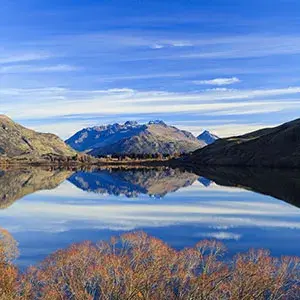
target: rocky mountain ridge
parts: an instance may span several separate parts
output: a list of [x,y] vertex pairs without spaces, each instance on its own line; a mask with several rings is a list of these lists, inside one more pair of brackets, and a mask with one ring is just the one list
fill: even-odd
[[140,124],[134,121],[128,121],[123,124],[116,123],[111,125],[99,126],[91,127],[83,129],[68,139],[66,143],[74,149],[78,151],[83,151],[94,156],[119,155],[144,154],[162,154],[173,155],[176,153],[188,153],[200,148],[206,146],[206,143],[198,139],[189,132],[168,125],[162,121],[157,120],[144,124]]

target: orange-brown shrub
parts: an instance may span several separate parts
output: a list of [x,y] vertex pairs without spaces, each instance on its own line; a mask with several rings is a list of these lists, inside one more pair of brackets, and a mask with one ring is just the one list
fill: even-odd
[[0,299],[6,299],[8,300],[17,298],[18,292],[18,288],[17,284],[18,280],[18,271],[16,267],[11,264],[12,260],[17,257],[18,253],[17,247],[17,243],[7,230],[0,228]]
[[142,232],[123,234],[106,242],[101,242],[94,244],[87,242],[72,245],[67,250],[60,250],[51,255],[40,264],[30,269],[23,275],[19,275],[14,267],[9,265],[16,273],[8,276],[12,282],[6,283],[14,295],[13,299],[97,299],[129,299],[133,300],[138,299],[206,299],[299,299],[300,293],[300,263],[299,258],[288,257],[276,258],[271,257],[269,252],[264,250],[251,250],[247,253],[238,255],[231,261],[224,260],[223,255],[226,250],[221,242],[205,240],[200,242],[193,248],[188,248],[181,251],[176,251],[160,240],[149,236]]

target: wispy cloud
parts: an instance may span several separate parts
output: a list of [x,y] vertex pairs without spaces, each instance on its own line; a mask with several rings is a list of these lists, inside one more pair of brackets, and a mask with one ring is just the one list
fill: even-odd
[[178,55],[178,57],[182,58],[191,59],[223,59],[246,58],[264,57],[268,56],[279,55],[283,55],[300,54],[300,37],[298,36],[293,37],[289,36],[275,37],[267,37],[259,36],[257,37],[249,37],[248,39],[237,37],[230,42],[223,43],[224,39],[221,39],[214,44],[210,45],[210,49],[191,52]]
[[195,45],[191,42],[185,41],[173,41],[175,42],[171,42],[171,45],[175,47],[191,47]]
[[68,72],[81,70],[78,67],[64,64],[60,64],[58,65],[39,66],[31,65],[7,65],[0,67],[0,73],[4,74],[17,73],[48,73],[54,72],[52,73],[59,72]]
[[[186,44],[182,43],[183,46],[179,48],[177,52],[172,51],[169,53],[163,52],[161,55],[149,56],[149,52],[144,55],[138,55],[129,59],[139,61],[152,59],[155,60],[178,60],[182,59],[197,60],[213,60],[211,59],[225,60],[270,57],[272,56],[300,54],[300,35],[283,35],[279,36],[265,35],[247,35],[242,36],[238,35],[224,36],[212,36],[194,35],[190,36]],[[154,46],[155,44],[164,46],[163,40],[161,37],[160,42],[157,38],[155,42],[149,44]],[[176,42],[164,45],[171,47],[176,44]]]
[[[108,58],[113,56],[113,60],[123,61],[162,60],[173,60],[192,59],[196,60],[201,59],[207,60],[214,59],[255,58],[278,55],[283,55],[300,54],[300,36],[295,34],[287,35],[268,35],[264,34],[240,35],[233,34],[223,35],[214,33],[209,35],[207,34],[189,33],[185,32],[178,33],[161,30],[162,31],[150,30],[129,30],[114,30],[94,32],[89,32],[82,34],[62,35],[58,35],[43,39],[27,41],[27,45],[35,49],[48,49],[51,53],[58,50],[61,53],[74,56],[86,55],[104,57]],[[151,49],[156,50],[163,50],[161,51],[151,51]],[[120,49],[123,50],[121,54]]]
[[151,73],[145,74],[143,73],[135,75],[124,75],[116,76],[102,77],[96,80],[99,82],[108,82],[120,80],[138,80],[149,79],[168,78],[178,78],[182,77],[182,73],[180,72],[172,72],[168,73]]
[[[269,99],[270,96],[295,95],[300,93],[300,87],[294,87],[278,89],[260,90],[211,90],[187,93],[156,91],[141,91],[128,88],[115,88],[104,90],[72,90],[59,87],[51,87],[53,88],[29,89],[2,89],[0,93],[6,96],[7,101],[9,99],[19,105],[23,105],[25,100],[27,109],[21,110],[23,115],[50,116],[60,111],[59,115],[64,114],[91,113],[100,112],[104,113],[147,112],[168,112],[191,111],[200,111],[208,113],[212,113],[218,111],[239,110],[250,109],[259,110],[263,109],[267,111],[271,109],[276,109],[295,108],[300,106],[300,101],[297,99]],[[9,107],[11,111],[21,111],[16,106],[7,106],[1,100],[2,108]],[[49,98],[54,99],[58,106],[53,107],[53,102],[49,103]],[[62,104],[65,108],[64,113],[59,109]],[[248,99],[257,99],[254,101],[244,101]],[[40,106],[35,108],[37,100]],[[168,105],[176,101],[177,105]]]
[[[98,90],[74,90],[61,87],[54,87],[50,88],[30,89],[0,89],[0,102],[2,112],[16,119],[35,119],[40,120],[39,125],[34,128],[57,133],[64,137],[71,131],[70,121],[66,124],[59,119],[69,116],[82,116],[96,114],[108,117],[116,116],[143,115],[175,114],[172,123],[176,123],[176,114],[180,114],[180,119],[189,119],[190,114],[198,114],[200,118],[214,116],[225,117],[229,115],[240,117],[247,115],[267,114],[273,112],[296,111],[300,109],[300,100],[294,96],[300,93],[300,87],[295,87],[278,89],[260,90],[229,90],[219,89],[190,92],[145,91],[136,90],[127,87]],[[222,128],[211,124],[205,129],[212,129],[217,135],[226,136],[245,133],[247,130],[268,125],[263,123],[255,124],[248,123],[241,126],[226,123]],[[43,119],[54,118],[53,126],[48,124],[48,130],[46,124],[42,125]],[[82,124],[74,119],[74,130],[79,129],[77,125]],[[283,95],[287,98],[277,98]],[[289,99],[287,95],[293,95]]]
[[142,102],[151,102],[156,101],[161,102],[163,101],[168,102],[179,101],[177,102],[192,101],[200,102],[207,101],[232,100],[237,99],[251,99],[259,97],[272,97],[286,95],[295,95],[300,93],[300,87],[296,86],[294,87],[290,87],[275,89],[235,89],[219,88],[196,91],[196,92],[177,93],[167,92],[155,92],[151,91],[147,92],[140,92],[136,91],[136,95],[138,97],[127,99],[119,100],[122,102],[130,102],[134,101],[135,103]]
[[201,80],[193,81],[194,84],[199,85],[212,85],[219,86],[230,85],[241,82],[240,81],[240,79],[236,77],[232,77],[228,78],[218,78],[206,80]]
[[161,39],[160,43],[156,43],[156,44],[150,46],[150,48],[155,49],[160,49],[170,47],[189,47],[193,46],[193,43],[188,41],[184,41],[176,40],[172,41],[164,40],[166,41],[162,40]]
[[49,58],[52,57],[50,54],[44,53],[19,53],[7,55],[7,54],[0,53],[0,64],[6,64],[24,62],[31,61],[35,61],[44,60]]
[[155,49],[160,49],[164,48],[164,45],[158,44],[153,44],[155,45],[151,45],[150,48]]

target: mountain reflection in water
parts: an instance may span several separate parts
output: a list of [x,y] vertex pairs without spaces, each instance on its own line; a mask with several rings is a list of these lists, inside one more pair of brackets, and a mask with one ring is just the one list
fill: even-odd
[[300,189],[299,174],[296,170],[240,169],[221,168],[194,170],[186,170],[166,168],[102,168],[86,170],[72,170],[36,168],[6,170],[0,171],[0,226],[9,231],[19,244],[20,256],[17,260],[18,266],[24,268],[41,260],[56,250],[84,240],[99,241],[129,231],[143,230],[149,234],[160,238],[173,247],[180,249],[193,246],[198,241],[205,238],[222,240],[229,249],[229,256],[253,247],[270,249],[273,255],[300,255],[300,244],[293,242],[300,239],[300,218],[299,201]]
[[174,192],[180,189],[191,185],[197,180],[205,187],[209,187],[213,182],[221,186],[236,187],[271,196],[278,199],[282,200],[295,206],[300,207],[300,170],[289,170],[283,169],[279,170],[269,169],[231,168],[219,167],[209,168],[205,167],[200,169],[189,170],[166,168],[148,168],[144,169],[140,168],[110,168],[86,170],[78,170],[50,169],[36,168],[4,170],[0,171],[0,209],[4,209],[25,196],[40,190],[49,190],[54,189],[60,185],[63,181],[67,180],[77,187],[84,191],[102,194],[107,194],[117,196],[123,195],[130,198],[137,197],[141,194],[145,194],[156,197],[163,197],[169,193]]
[[161,169],[129,169],[125,170],[119,169],[94,170],[90,172],[77,172],[71,176],[68,180],[82,190],[103,194],[107,193],[114,196],[124,195],[130,198],[139,196],[137,194],[148,194],[149,196],[162,197],[171,192],[174,192],[183,187],[186,187],[192,184],[198,179],[197,175],[185,171],[181,171],[178,169],[167,169],[163,168]]

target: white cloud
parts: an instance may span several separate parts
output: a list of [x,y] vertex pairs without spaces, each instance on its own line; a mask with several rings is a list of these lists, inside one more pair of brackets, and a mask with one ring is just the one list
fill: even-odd
[[242,235],[240,234],[233,233],[229,232],[225,232],[224,231],[220,232],[214,232],[204,233],[197,235],[200,237],[210,238],[222,240],[236,240],[236,241],[240,240],[240,239]]
[[164,45],[159,44],[155,44],[150,47],[153,49],[160,49],[164,48]]
[[203,80],[193,81],[194,84],[199,85],[218,85],[216,86],[230,85],[235,83],[239,83],[240,81],[241,80],[236,77],[233,77],[229,78],[218,78],[207,80]]

